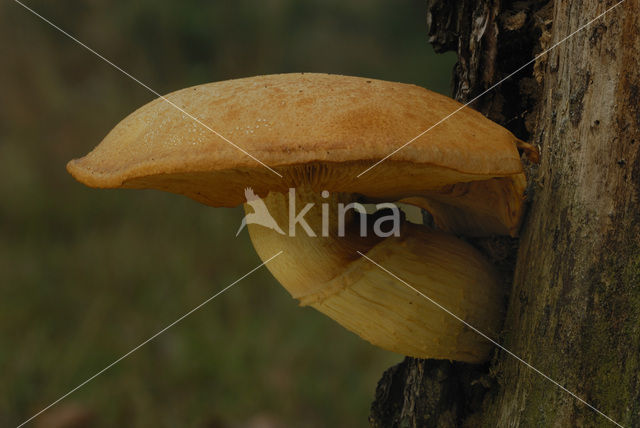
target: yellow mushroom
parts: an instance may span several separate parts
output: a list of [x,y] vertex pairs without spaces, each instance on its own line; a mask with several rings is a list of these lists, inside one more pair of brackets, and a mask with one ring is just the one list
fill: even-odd
[[[503,290],[490,263],[475,249],[454,235],[480,236],[517,233],[522,214],[524,190],[526,183],[513,134],[467,107],[364,174],[357,175],[461,106],[456,101],[416,86],[354,77],[319,74],[282,74],[219,82],[188,88],[167,95],[167,99],[281,174],[282,178],[160,98],[145,105],[120,122],[89,155],[68,163],[69,173],[88,186],[104,188],[152,188],[182,194],[210,206],[236,206],[259,197],[276,224],[268,227],[247,221],[253,245],[263,261],[281,250],[282,254],[267,265],[279,282],[304,305],[310,305],[377,346],[409,356],[479,362],[486,360],[492,345],[454,318],[359,255],[360,251],[487,335],[496,335],[502,322]],[[357,203],[403,202],[429,210],[438,230],[405,222],[392,234],[381,227],[385,221],[395,227],[394,216],[365,216],[357,210]],[[256,207],[251,202],[244,206],[250,221]]]

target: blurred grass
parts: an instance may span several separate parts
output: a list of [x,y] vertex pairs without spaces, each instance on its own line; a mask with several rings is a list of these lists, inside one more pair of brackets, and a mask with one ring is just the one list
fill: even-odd
[[[146,191],[101,191],[85,188],[66,175],[65,162],[90,150],[121,118],[153,98],[149,93],[11,1],[0,5],[0,213],[0,427],[16,425],[260,263],[246,235],[233,237],[242,215],[238,209],[210,209],[178,196]],[[249,427],[257,416],[272,422],[268,427],[365,427],[370,402],[382,371],[402,357],[374,348],[310,308],[300,308],[263,268],[65,400],[50,415],[73,404],[90,414],[83,426],[174,427]],[[333,72],[414,83],[446,94],[453,57],[435,55],[427,43],[424,6],[421,1],[312,1],[280,0],[221,2],[188,1],[176,2],[112,2],[93,0],[82,2],[30,1],[29,5],[161,93],[196,84],[251,75],[299,71]],[[52,427],[56,424],[43,416],[34,425]]]

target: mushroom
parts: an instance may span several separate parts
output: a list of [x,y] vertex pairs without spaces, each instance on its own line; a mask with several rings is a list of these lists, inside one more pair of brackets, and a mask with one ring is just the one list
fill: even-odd
[[[282,254],[267,265],[274,276],[302,305],[310,305],[377,346],[406,355],[478,363],[486,360],[492,347],[490,342],[362,257],[361,252],[487,335],[496,335],[501,326],[504,292],[495,270],[480,252],[455,235],[477,236],[516,234],[521,220],[526,182],[516,144],[520,142],[507,130],[466,107],[364,174],[360,173],[461,106],[457,101],[416,86],[355,77],[307,73],[262,76],[205,84],[173,92],[165,97],[281,174],[281,178],[162,99],[153,100],[124,119],[87,156],[69,162],[67,169],[78,181],[97,188],[153,188],[184,195],[212,207],[245,205],[249,233],[256,251],[264,261],[281,250]],[[436,228],[400,221],[390,201],[418,206],[432,214]],[[261,225],[249,221],[257,215],[257,199],[276,223]],[[375,204],[384,210],[372,215],[362,214],[360,203]]]

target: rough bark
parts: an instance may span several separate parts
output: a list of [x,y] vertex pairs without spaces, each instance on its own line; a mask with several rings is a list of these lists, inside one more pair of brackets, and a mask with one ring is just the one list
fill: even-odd
[[[526,167],[531,182],[527,195],[531,204],[519,241],[497,239],[474,242],[500,263],[511,291],[501,344],[624,426],[640,426],[640,143],[640,6],[638,0],[629,0],[474,103],[473,107],[541,148],[541,165]],[[444,362],[408,359],[386,372],[379,384],[370,419],[372,427],[511,426],[616,426],[603,417],[504,352],[497,350],[494,359],[483,367]],[[456,50],[460,60],[454,72],[453,96],[466,102],[615,3],[611,1],[452,1],[430,0],[428,12],[431,40],[437,50]]]

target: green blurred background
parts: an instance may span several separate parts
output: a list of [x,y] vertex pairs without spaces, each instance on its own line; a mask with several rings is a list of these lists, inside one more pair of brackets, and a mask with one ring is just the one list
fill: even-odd
[[[237,209],[209,209],[183,197],[151,191],[102,191],[89,189],[74,181],[65,171],[65,162],[88,152],[121,119],[154,96],[13,2],[0,4],[0,361],[0,426],[15,426],[261,262],[245,234],[233,237],[243,214]],[[364,427],[377,381],[385,369],[403,358],[370,345],[313,310],[299,307],[263,268],[33,421],[32,426],[153,427]],[[340,73],[413,83],[447,94],[454,56],[435,55],[427,41],[424,3],[411,0],[307,0],[130,2],[98,0],[45,2],[41,0],[26,3],[159,92],[165,93],[195,84],[261,74],[302,71]]]

